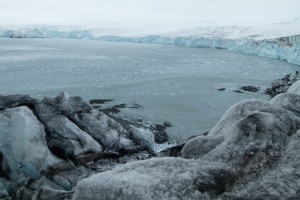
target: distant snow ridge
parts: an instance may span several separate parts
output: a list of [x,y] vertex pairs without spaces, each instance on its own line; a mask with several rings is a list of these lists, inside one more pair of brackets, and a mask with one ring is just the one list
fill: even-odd
[[273,24],[264,26],[252,27],[225,26],[209,27],[201,27],[183,30],[167,31],[141,31],[140,29],[112,28],[66,27],[68,26],[40,26],[18,27],[0,27],[0,37],[21,38],[64,38],[87,39],[92,39],[105,41],[120,42],[145,43],[194,47],[219,48],[242,52],[248,54],[280,59],[295,64],[300,65],[300,22]]

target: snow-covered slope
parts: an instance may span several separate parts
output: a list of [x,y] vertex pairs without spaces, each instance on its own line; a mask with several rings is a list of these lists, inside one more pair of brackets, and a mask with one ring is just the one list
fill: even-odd
[[26,26],[4,26],[0,27],[0,37],[21,38],[65,38],[88,39],[93,39],[106,41],[144,43],[148,43],[194,47],[222,48],[234,51],[238,51],[249,54],[281,59],[291,63],[300,65],[300,22],[291,22],[289,23],[272,24],[261,26],[250,27],[242,26],[206,26],[197,26],[189,25],[180,27],[180,25],[165,26],[161,25],[140,25],[128,26],[120,24],[115,25],[111,24],[103,24],[84,26],[42,26],[38,25]]

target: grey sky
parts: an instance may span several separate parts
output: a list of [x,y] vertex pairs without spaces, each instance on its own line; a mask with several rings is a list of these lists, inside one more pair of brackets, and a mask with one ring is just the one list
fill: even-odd
[[290,20],[300,16],[300,0],[0,0],[0,23],[8,22],[35,23],[72,23],[92,21],[137,21],[150,20],[154,21],[161,20],[163,21],[168,20],[217,20],[221,21],[225,20],[254,21],[280,21]]

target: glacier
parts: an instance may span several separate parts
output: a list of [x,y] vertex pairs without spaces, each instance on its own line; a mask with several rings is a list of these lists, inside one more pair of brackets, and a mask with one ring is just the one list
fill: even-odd
[[85,39],[118,42],[143,43],[169,45],[185,46],[190,47],[215,48],[226,49],[232,51],[236,51],[248,54],[273,58],[283,60],[293,64],[300,65],[300,22],[292,22],[288,23],[272,24],[262,26],[251,27],[245,26],[208,26],[192,27],[177,29],[158,30],[162,28],[160,26],[156,30],[142,29],[145,27],[134,27],[104,26],[58,26],[42,25],[20,26],[0,26],[0,37],[17,38],[62,38]]

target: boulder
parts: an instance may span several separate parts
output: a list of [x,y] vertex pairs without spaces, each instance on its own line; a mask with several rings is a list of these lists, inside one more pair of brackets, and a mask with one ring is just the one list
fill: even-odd
[[270,102],[273,104],[276,104],[282,106],[283,108],[291,111],[298,116],[300,116],[300,95],[292,93],[281,93],[283,94],[279,94],[273,98]]
[[239,88],[243,90],[245,91],[252,92],[258,92],[260,88],[259,87],[251,86],[243,86]]
[[6,96],[0,95],[0,110],[2,110],[8,108],[20,107],[21,106],[33,107],[35,103],[36,103],[39,101],[34,98],[30,96],[26,95],[8,95]]
[[291,93],[300,95],[300,80],[299,80],[293,84],[287,91],[287,93]]
[[202,192],[207,191],[212,195],[216,195],[222,192],[232,180],[233,175],[229,172],[228,167],[219,163],[184,159],[180,158],[158,158],[144,161],[133,162],[116,168],[110,171],[93,175],[90,177],[79,182],[75,189],[74,200],[111,199],[129,199],[133,200],[146,199],[209,199],[210,195]]
[[32,178],[36,179],[40,178],[42,171],[47,171],[47,168],[62,161],[51,153],[47,147],[47,143],[45,138],[46,134],[44,130],[44,127],[38,120],[29,108],[24,106],[19,107],[6,109],[0,112],[0,151],[1,151],[9,169],[9,177],[12,179],[18,179],[20,174],[25,174]]
[[77,155],[82,153],[89,152],[98,152],[102,151],[101,145],[95,141],[92,137],[83,131],[65,116],[61,115],[56,115],[49,120],[45,122],[45,127],[46,125],[47,130],[50,135],[48,141],[48,145],[51,150],[56,155],[62,158],[72,158]]

